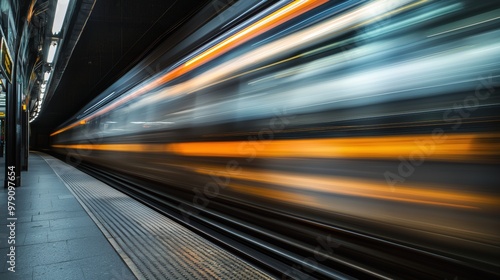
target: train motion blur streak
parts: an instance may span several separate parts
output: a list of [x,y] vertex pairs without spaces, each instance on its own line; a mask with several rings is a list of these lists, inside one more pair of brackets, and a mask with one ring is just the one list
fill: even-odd
[[[301,1],[294,1],[290,4],[263,18],[255,23],[250,25],[241,31],[231,36],[191,59],[184,64],[168,72],[152,82],[140,87],[133,92],[120,100],[100,111],[100,113],[96,113],[92,116],[96,116],[105,113],[130,100],[176,78],[203,64],[224,52],[233,48],[259,34],[271,29],[279,23],[295,16],[327,1],[325,0],[303,0]],[[52,134],[55,135],[79,124],[75,123]],[[87,118],[86,121],[91,118]]]
[[[499,215],[500,197],[498,169],[500,158],[499,107],[500,47],[500,4],[496,1],[430,1],[388,0],[331,2],[333,1],[278,1],[266,9],[243,19],[233,28],[207,42],[190,46],[192,53],[125,91],[116,93],[100,106],[88,108],[52,134],[52,148],[59,153],[76,155],[86,161],[166,184],[162,192],[168,193],[171,188],[182,189],[194,196],[216,177],[225,178],[209,197],[218,196],[237,201],[244,200],[260,207],[287,212],[313,220],[364,232],[366,223],[371,225],[369,234],[410,244],[476,263],[478,267],[498,272],[500,255]],[[227,162],[232,162],[238,172],[227,172]],[[349,217],[349,222],[340,222],[340,217]],[[197,204],[193,199],[185,203]]]

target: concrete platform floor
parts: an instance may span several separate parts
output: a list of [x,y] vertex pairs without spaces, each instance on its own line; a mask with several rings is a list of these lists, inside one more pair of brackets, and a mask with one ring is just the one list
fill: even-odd
[[[8,203],[9,191],[2,187],[0,193],[0,279],[4,280],[13,279],[51,279],[78,280],[82,279],[131,280],[136,278],[77,200],[46,162],[37,153],[31,153],[29,157],[29,172],[22,172],[21,187],[16,188],[13,202],[14,216],[9,215]],[[5,157],[0,159],[0,178],[3,186],[4,175]],[[11,245],[15,250],[15,263],[7,263],[11,257]],[[11,231],[8,225],[15,225],[15,229]],[[14,272],[8,270],[15,265]]]

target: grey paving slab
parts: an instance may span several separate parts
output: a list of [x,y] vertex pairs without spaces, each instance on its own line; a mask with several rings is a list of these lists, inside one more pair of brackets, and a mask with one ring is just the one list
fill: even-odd
[[85,216],[89,216],[88,215],[82,208],[82,210],[72,211],[60,210],[62,211],[56,211],[49,213],[44,214],[32,215],[32,221],[52,220],[56,219],[69,218]]
[[35,266],[33,270],[32,279],[35,280],[61,279],[70,280],[85,280],[84,274],[79,265],[77,261],[69,261],[47,265],[39,266]]
[[83,210],[81,206],[77,200],[73,198],[74,199],[67,199],[63,201],[57,198],[51,200],[51,205],[53,210],[56,210],[63,209],[67,211],[74,211]]
[[65,241],[60,241],[58,242],[53,242],[49,243],[28,245],[18,246],[16,249],[16,268],[18,271],[31,270],[36,266],[53,264],[67,261],[68,260],[72,260],[71,255],[68,249]]
[[47,243],[48,241],[48,232],[30,232],[25,235],[25,238],[23,244],[17,244],[20,245],[31,245],[36,244]]
[[33,222],[29,222],[17,223],[17,227],[15,228],[18,230],[16,231],[29,233],[30,232],[38,230],[36,229],[40,229],[47,228],[48,229],[50,225],[49,221],[35,221]]
[[47,233],[48,242],[60,241],[65,240],[71,240],[71,239],[88,237],[97,236],[102,236],[102,232],[94,225],[90,225],[90,226],[74,228],[69,228],[57,230],[53,230]]
[[46,194],[50,193],[50,188],[38,188],[31,190],[31,194],[34,195],[42,194]]
[[60,229],[73,228],[86,227],[94,225],[94,222],[87,216],[80,216],[82,217],[78,217],[64,218],[54,219],[49,221],[51,230],[56,230]]
[[50,199],[44,199],[42,200],[34,200],[30,202],[30,210],[50,210],[53,208],[52,205],[52,200]]

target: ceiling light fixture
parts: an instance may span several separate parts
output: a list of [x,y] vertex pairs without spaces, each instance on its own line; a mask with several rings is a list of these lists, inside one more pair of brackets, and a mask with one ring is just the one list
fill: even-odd
[[54,59],[56,53],[57,47],[58,46],[56,41],[54,41],[50,44],[47,56],[47,58],[46,62],[48,63],[52,63]]
[[56,6],[56,7],[52,28],[52,34],[55,35],[60,33],[68,8],[69,4],[69,0],[58,0]]
[[46,71],[44,74],[44,83],[46,83],[49,79],[51,75],[51,72],[50,71]]

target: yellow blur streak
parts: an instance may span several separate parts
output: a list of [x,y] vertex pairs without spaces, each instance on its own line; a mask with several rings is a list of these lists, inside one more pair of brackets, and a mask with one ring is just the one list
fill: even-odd
[[443,136],[423,135],[391,136],[359,137],[333,138],[318,139],[259,141],[192,142],[168,144],[168,151],[177,154],[187,156],[220,157],[248,157],[269,158],[353,158],[376,159],[395,159],[412,156],[416,162],[421,158],[434,160],[457,161],[487,161],[486,156],[499,155],[500,147],[499,139],[500,134],[452,134]]
[[314,197],[306,194],[299,193],[289,192],[282,190],[273,189],[261,187],[257,187],[244,184],[230,183],[229,187],[241,193],[244,193],[269,199],[277,200],[287,202],[287,203],[305,205],[315,207],[320,207],[319,202],[316,201]]
[[480,162],[490,162],[492,157],[500,156],[500,134],[481,134],[417,135],[332,138],[316,139],[249,141],[191,142],[164,144],[69,144],[53,145],[52,148],[95,150],[125,152],[166,152],[184,156],[203,157],[268,158],[342,158],[365,159],[384,159],[397,160],[401,157],[415,161],[426,160]]
[[[388,184],[375,181],[332,176],[327,176],[270,171],[268,170],[252,170],[246,168],[235,174],[230,174],[232,180],[237,179],[265,184],[271,184],[295,189],[296,190],[258,187],[245,185],[232,182],[229,186],[241,191],[262,197],[273,198],[289,202],[302,203],[301,199],[305,196],[293,193],[297,190],[301,190],[314,191],[333,194],[396,201],[458,208],[477,209],[483,206],[496,206],[500,204],[500,199],[496,197],[492,197],[470,193],[461,192],[453,190],[445,190],[437,187],[433,188],[418,186],[401,185],[396,188],[391,188]],[[204,167],[195,169],[197,173],[211,175],[224,172],[224,168],[211,168]],[[293,198],[302,198],[294,202]],[[308,201],[309,206],[312,201]]]

